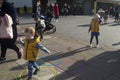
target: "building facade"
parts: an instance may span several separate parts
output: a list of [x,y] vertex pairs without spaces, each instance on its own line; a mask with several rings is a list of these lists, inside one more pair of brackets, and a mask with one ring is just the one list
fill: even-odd
[[91,12],[94,6],[94,0],[57,0],[59,4],[61,10],[61,7],[65,4],[63,3],[68,3],[66,4],[70,5],[71,11],[75,14],[79,15],[82,14],[87,14],[85,15],[90,14],[91,14]]
[[7,0],[8,2],[13,3],[15,4],[13,5],[17,8],[20,7],[24,7],[25,4],[27,7],[32,7],[32,0]]
[[[52,3],[54,5],[55,2],[58,2],[60,11],[61,13],[62,8],[66,2],[70,7],[70,10],[71,14],[81,15],[85,14],[86,15],[91,14],[94,7],[94,1],[96,0],[40,0],[41,2],[42,9],[42,13],[45,13],[46,8],[47,4]],[[32,8],[36,0],[6,0],[9,2],[14,2],[14,4],[16,8],[21,7],[23,7],[25,4],[27,7],[31,7]],[[102,8],[104,9],[105,7],[105,9],[110,7],[111,6],[116,6],[112,3],[116,3],[120,2],[120,0],[97,0],[98,2],[97,9]]]

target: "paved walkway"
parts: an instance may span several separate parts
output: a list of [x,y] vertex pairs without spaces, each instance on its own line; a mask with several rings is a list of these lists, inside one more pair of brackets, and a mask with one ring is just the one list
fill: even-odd
[[[45,37],[45,41],[41,42],[43,44],[52,51],[52,54],[49,55],[43,52],[40,52],[40,58],[38,61],[38,63],[41,69],[40,73],[38,75],[34,76],[35,79],[33,80],[119,80],[120,78],[120,68],[119,70],[120,64],[120,57],[119,50],[116,50],[106,46],[101,46],[98,48],[92,47],[94,48],[89,48],[86,42],[81,42],[76,40],[72,40],[67,38],[65,38],[59,35],[53,34],[55,35],[46,35]],[[23,59],[17,60],[12,56],[16,56],[15,52],[8,50],[8,56],[7,54],[8,61],[4,63],[0,64],[0,76],[1,80],[5,80],[10,79],[8,80],[13,80],[14,76],[12,76],[11,73],[16,74],[14,75],[20,76],[20,73],[23,79],[24,80],[26,80],[27,71],[22,71],[26,69],[26,63]],[[5,74],[5,72],[10,73],[10,74]],[[22,75],[21,71],[22,72],[24,73]],[[5,75],[9,75],[10,76],[5,76]]]
[[[41,42],[44,45],[49,49],[51,50],[52,54],[49,54],[49,55],[41,51],[40,52],[40,56],[38,60],[38,64],[39,64],[41,71],[38,73],[39,74],[34,76],[34,80],[120,80],[120,57],[120,51],[116,49],[112,48],[108,46],[102,45],[101,44],[99,48],[92,47],[94,48],[90,48],[88,44],[89,44],[88,42],[64,37],[64,35],[54,34],[47,35],[46,33],[45,38],[45,40]],[[17,78],[21,76],[22,80],[26,80],[27,76],[27,63],[23,59],[17,60],[17,55],[14,51],[10,50],[8,50],[7,53],[7,60],[5,63],[1,63],[0,66],[0,80],[20,80]],[[23,36],[22,34],[23,28],[27,27],[26,25],[21,28],[17,28],[19,29],[19,36]],[[20,47],[21,47],[19,44],[17,45]]]

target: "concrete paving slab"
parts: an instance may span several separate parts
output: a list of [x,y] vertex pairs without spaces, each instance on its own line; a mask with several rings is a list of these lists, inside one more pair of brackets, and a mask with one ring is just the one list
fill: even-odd
[[[39,59],[37,62],[40,67],[40,72],[36,75],[32,77],[34,77],[38,80],[48,80],[54,77],[63,72],[64,72],[64,71],[57,67],[47,62],[42,61],[44,60]],[[21,60],[17,60],[16,63],[21,66],[25,68],[26,66],[27,68],[26,60],[25,62],[22,58]],[[27,71],[23,74],[21,75],[23,76],[27,75]],[[26,78],[25,76],[24,80]],[[24,69],[23,68],[23,70],[24,70]]]
[[[41,67],[41,71],[37,74],[39,75],[34,76],[34,80],[46,80],[54,78],[55,72],[54,74],[54,70],[57,71],[57,75],[56,80],[118,80],[120,79],[119,66],[120,68],[119,62],[120,64],[119,49],[118,51],[114,49],[110,48],[107,46],[100,45],[100,48],[88,48],[89,43],[88,41],[89,36],[85,27],[86,27],[90,26],[86,24],[86,19],[88,23],[90,18],[87,16],[71,16],[67,18],[61,18],[59,21],[59,23],[55,23],[58,27],[57,26],[58,31],[57,32],[58,34],[51,35],[48,33],[46,33],[44,37],[45,39],[46,40],[40,43],[42,43],[53,52],[49,55],[44,53],[41,51],[40,52],[40,58],[37,62]],[[7,58],[7,62],[0,64],[0,73],[2,70],[4,71],[12,73],[19,75],[20,72],[26,68],[27,68],[27,66],[26,62],[22,59],[15,61],[16,57],[17,59],[17,54],[14,52],[10,50],[8,50]],[[112,22],[112,24],[108,24],[108,26],[100,27],[103,29],[104,27],[104,30],[101,30],[101,40],[100,40],[103,45],[104,41],[105,40],[106,40],[105,43],[106,45],[106,41],[111,44],[108,45],[114,44],[112,43],[113,41],[115,43],[117,39],[119,38],[115,36],[119,36],[119,26],[113,27],[107,27],[113,24]],[[22,36],[23,34],[24,29],[29,26],[34,26],[34,21],[29,17],[22,21],[23,23],[22,25],[18,26],[18,32],[20,33],[19,36]],[[3,75],[1,79],[5,80],[9,80],[8,79],[12,80],[13,76],[8,77],[5,75]],[[23,80],[26,80],[27,76],[27,72],[26,71],[23,75]],[[116,37],[112,42],[111,42],[111,36]],[[66,28],[70,27],[68,28],[70,29],[64,29],[64,21],[66,24]],[[111,34],[112,31],[115,31],[116,34]],[[59,34],[64,34],[61,36],[59,36]],[[83,18],[84,18],[84,20],[80,20]],[[107,36],[107,39],[104,38]],[[117,32],[116,30],[115,28],[117,28]],[[49,69],[52,68],[53,70]],[[62,37],[65,36],[67,37]],[[82,41],[80,40],[83,39]],[[71,20],[72,18],[72,22]],[[26,21],[27,19],[27,23]],[[107,34],[106,32],[107,30]],[[1,77],[1,73],[0,75]]]
[[50,35],[45,35],[44,38],[45,40],[54,38],[56,38]]
[[[98,59],[95,59],[97,60],[93,62],[90,64],[98,68],[102,71],[109,73],[107,74],[112,74],[120,71],[119,66],[120,68],[120,56],[119,58],[120,54],[116,51],[112,52],[107,52],[103,53],[104,55],[104,56]],[[96,55],[96,57],[97,57],[97,56]]]
[[0,80],[9,80],[7,79],[12,80],[16,80],[16,79],[19,74],[19,72],[23,69],[17,65],[14,61],[15,60],[11,61],[13,60],[9,60],[4,63],[1,63],[0,66]]
[[[95,67],[91,66],[92,65],[88,65],[83,68],[79,68],[67,71],[69,73],[73,75],[74,77],[75,75],[77,79],[78,78],[81,80],[105,80],[105,78],[109,75],[105,73],[106,72],[101,71]],[[74,63],[73,67],[75,65]],[[75,80],[74,78],[73,80]]]
[[92,58],[95,57],[89,53],[82,52],[78,52],[80,53],[77,53],[70,57],[73,59],[77,61],[83,60],[87,61]]
[[106,79],[107,80],[120,80],[120,78],[119,78],[115,76],[111,76]]
[[[77,61],[70,59],[72,58],[62,58],[58,60],[62,61],[57,64],[56,61],[48,61],[51,63],[57,65],[55,66],[59,66],[62,70],[67,70],[69,66],[71,66]],[[77,64],[76,66],[78,66]]]
[[120,80],[120,71],[117,72],[112,75],[115,76],[119,78]]
[[109,63],[101,62],[99,63],[94,63],[90,64],[96,67],[100,70],[107,73],[107,74],[111,75],[112,74],[120,71],[119,69],[120,65],[119,63]]
[[25,69],[27,68],[27,61],[23,59],[18,59],[20,60],[16,60],[16,63],[20,66]]
[[[50,48],[50,50],[52,50],[55,51],[57,53],[57,52],[62,52],[66,50],[65,47],[62,44],[55,43],[53,44],[53,42],[52,41],[50,41],[51,42],[46,45],[46,42],[42,44]],[[59,47],[59,46],[63,46],[63,47]],[[51,45],[52,45],[52,46]],[[59,48],[58,47],[59,47]]]
[[[66,72],[64,72],[56,76],[56,80],[81,80],[78,78],[75,77],[77,76],[72,76],[72,75]],[[51,78],[50,80],[52,80]],[[75,78],[77,79],[74,79]]]
[[14,61],[17,59],[11,59],[13,60],[8,60],[5,62],[0,64],[0,71],[9,71],[13,69],[11,68],[15,68],[13,67],[18,66]]
[[0,80],[9,80],[7,79],[12,80],[16,80],[17,79],[16,75],[11,73],[12,72],[2,72],[2,75],[0,72]]
[[48,68],[41,67],[40,70],[40,71],[37,75],[33,76],[35,77],[39,80],[48,80],[52,78],[57,75],[57,74],[53,72],[53,71]]
[[[51,47],[50,45],[54,46],[54,48],[52,50],[56,50],[56,52],[60,52],[60,51],[62,52],[63,51],[67,52],[67,51],[71,51],[82,46],[79,45],[78,44],[74,44],[69,41],[66,40],[62,40],[61,39],[57,37],[57,39],[49,40],[49,42],[47,46],[50,46]],[[62,46],[62,47],[59,47],[59,46]],[[52,44],[54,42],[54,44]],[[66,42],[64,43],[64,42]],[[63,50],[61,51],[61,50]],[[45,44],[46,45],[46,44]],[[59,47],[59,48],[58,47]]]

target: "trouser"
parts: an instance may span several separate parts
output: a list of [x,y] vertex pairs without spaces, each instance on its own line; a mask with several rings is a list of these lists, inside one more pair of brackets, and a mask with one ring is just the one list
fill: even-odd
[[16,52],[19,56],[19,49],[14,42],[13,44],[11,43],[12,44],[7,44],[1,43],[1,57],[4,58],[5,58],[6,54],[7,48],[12,49],[15,51],[16,51]]
[[[98,36],[95,36],[96,40],[96,43],[98,46],[99,42]],[[90,41],[90,45],[92,43],[94,36],[91,36]]]
[[118,21],[119,19],[119,13],[116,13],[115,16],[115,21]]
[[55,18],[56,21],[59,17],[58,15],[55,15],[54,19]]
[[38,69],[39,69],[39,67],[36,62],[37,61],[28,61],[28,77],[32,77],[33,73],[33,68]]

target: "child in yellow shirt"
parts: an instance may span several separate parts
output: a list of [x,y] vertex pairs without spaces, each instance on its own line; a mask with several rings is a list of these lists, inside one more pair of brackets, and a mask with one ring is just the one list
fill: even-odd
[[99,33],[100,27],[100,23],[101,21],[98,14],[95,14],[93,19],[92,19],[90,27],[88,32],[92,31],[91,32],[90,45],[90,47],[92,47],[92,43],[94,36],[96,39],[96,47],[99,47],[99,41],[98,36],[101,34]]
[[[46,53],[50,53],[50,51],[42,45],[38,42],[40,42],[40,39],[39,35],[35,34],[35,29],[32,27],[28,27],[30,28],[26,28],[25,31],[25,38],[23,42],[20,38],[20,42],[22,46],[23,44],[24,48],[24,56],[23,54],[24,59],[28,61],[28,80],[32,80],[32,76],[33,74],[37,74],[38,70],[39,72],[39,67],[36,62],[37,60],[38,55],[39,51],[39,49],[40,49],[46,52]],[[33,73],[33,68],[35,68],[35,70]]]

